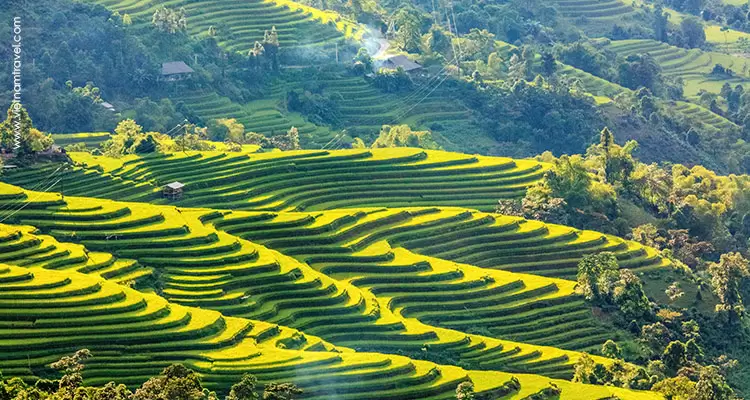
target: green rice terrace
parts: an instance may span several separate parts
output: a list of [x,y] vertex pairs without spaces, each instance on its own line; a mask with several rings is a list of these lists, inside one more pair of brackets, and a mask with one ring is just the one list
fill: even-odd
[[[688,50],[652,40],[620,40],[598,39],[593,42],[622,56],[647,53],[652,55],[660,65],[665,74],[685,79],[685,95],[692,100],[696,99],[699,90],[703,89],[717,94],[724,83],[744,85],[750,81],[745,76],[745,58],[714,52],[704,52],[698,49]],[[630,89],[566,64],[557,62],[559,75],[577,80],[584,91],[593,97],[597,104],[612,103],[618,94],[631,93]],[[728,119],[698,104],[682,101],[675,101],[666,104],[686,117],[694,124],[716,133],[728,129],[738,129],[737,125]],[[715,63],[738,68],[742,75],[733,77],[717,77],[710,74]],[[509,49],[515,47],[498,40],[498,46]],[[702,59],[699,63],[693,64],[698,59]],[[536,62],[541,65],[541,57]]]
[[[461,102],[452,98],[449,91],[442,89],[427,92],[418,88],[404,94],[386,93],[362,77],[341,75],[335,79],[305,80],[291,76],[278,80],[269,86],[268,96],[242,105],[210,91],[192,91],[176,97],[194,115],[206,121],[222,118],[234,118],[244,126],[246,131],[260,133],[271,136],[283,133],[293,126],[298,128],[304,148],[321,148],[339,143],[337,135],[331,129],[311,123],[298,113],[279,110],[279,104],[283,103],[287,90],[313,84],[326,92],[336,96],[339,114],[336,126],[347,127],[348,135],[341,140],[347,143],[351,141],[351,136],[375,137],[383,124],[404,123],[414,127],[425,127],[439,122],[448,131],[456,124],[456,131],[470,131],[479,129],[467,123],[470,112]],[[409,100],[421,100],[416,106],[409,106]]]
[[317,210],[356,206],[465,206],[487,211],[494,210],[498,199],[522,196],[528,186],[540,178],[547,167],[535,161],[497,157],[475,156],[447,152],[405,148],[392,149],[273,152],[235,155],[217,152],[205,153],[192,152],[150,157],[127,157],[117,160],[80,153],[72,155],[84,165],[62,170],[55,164],[41,165],[37,168],[7,173],[3,180],[35,191],[59,179],[63,183],[56,186],[67,195],[98,197],[132,201],[153,200],[160,203],[160,186],[177,180],[186,185],[185,196],[175,203],[181,206],[265,210]]
[[[489,398],[524,399],[554,384],[563,390],[560,399],[660,399],[660,394],[568,382],[583,352],[598,354],[604,341],[630,342],[634,337],[598,317],[574,289],[577,262],[586,254],[612,251],[622,267],[633,270],[651,285],[672,270],[670,262],[650,248],[612,236],[491,213],[498,198],[517,198],[547,170],[545,165],[532,161],[403,148],[371,150],[273,152],[236,155],[213,152],[116,159],[73,153],[77,166],[45,163],[7,173],[0,184],[0,338],[0,358],[4,375],[32,380],[50,374],[49,363],[78,348],[88,348],[94,355],[83,372],[86,383],[96,385],[112,380],[136,386],[174,362],[184,363],[199,373],[208,388],[222,389],[248,371],[262,382],[291,381],[304,390],[303,399],[452,399],[459,382],[473,380],[476,392]],[[160,185],[175,180],[186,183],[184,198],[172,202],[160,196]],[[596,361],[608,366],[614,361],[594,355]]]
[[[748,65],[747,58],[714,52],[708,52],[697,49],[684,49],[653,40],[621,40],[610,42],[604,47],[624,57],[633,54],[650,54],[660,65],[665,75],[682,78],[685,82],[685,95],[689,97],[696,96],[701,89],[715,93],[719,93],[723,84],[728,83],[733,87],[739,84],[745,86],[750,82],[748,75]],[[734,71],[734,76],[716,76],[711,74],[712,69],[717,63]]]
[[151,17],[158,7],[184,8],[191,17],[189,33],[198,36],[205,35],[211,26],[217,29],[216,36],[219,44],[232,51],[247,51],[255,41],[263,40],[264,31],[276,26],[281,48],[289,48],[315,46],[332,46],[346,37],[357,38],[362,34],[360,26],[353,22],[344,20],[334,13],[318,10],[285,0],[256,0],[237,2],[230,0],[195,1],[183,0],[173,0],[158,2],[135,0],[89,0],[105,6],[122,14],[130,15],[136,27],[144,27],[151,22]]
[[[611,31],[613,24],[624,26],[631,24],[639,25],[650,18],[645,12],[646,9],[653,9],[655,3],[638,0],[629,1],[625,0],[554,0],[552,4],[562,16],[573,21],[591,37],[604,37]],[[739,48],[737,44],[740,38],[750,38],[750,33],[732,29],[725,30],[723,26],[714,21],[704,21],[704,30],[707,42],[727,53],[737,52]],[[679,25],[683,19],[690,17],[690,15],[662,5],[664,11],[670,14],[670,22]]]

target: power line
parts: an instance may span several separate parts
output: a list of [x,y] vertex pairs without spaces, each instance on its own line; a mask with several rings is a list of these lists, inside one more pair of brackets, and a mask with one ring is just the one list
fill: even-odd
[[[36,191],[41,187],[47,184],[60,170],[64,166],[60,166],[54,171],[45,178],[41,180],[34,186],[30,189],[26,189],[29,191]],[[17,200],[12,201],[0,207],[0,211],[5,212],[5,211],[14,209],[18,205],[22,204],[27,198],[22,198]]]
[[58,180],[41,192],[38,192],[34,199],[26,202],[19,208],[2,219],[1,218],[0,223],[2,223],[14,215],[22,210],[31,203],[39,198],[42,194],[47,192],[50,189],[56,185],[60,180],[59,178]]

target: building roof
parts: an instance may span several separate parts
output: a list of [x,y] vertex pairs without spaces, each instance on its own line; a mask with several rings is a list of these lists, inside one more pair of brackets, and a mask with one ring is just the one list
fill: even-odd
[[185,185],[180,182],[176,181],[165,185],[165,188],[167,188],[175,190],[183,188]]
[[405,71],[410,71],[423,68],[421,65],[408,59],[405,55],[398,55],[387,58],[384,63],[384,67],[397,69],[395,68],[401,67]]
[[162,68],[161,73],[163,75],[171,75],[192,73],[195,71],[185,63],[181,61],[174,61],[172,62],[167,62],[162,64]]
[[113,105],[107,102],[101,102],[100,105],[105,108],[109,110],[110,110],[114,111],[115,109]]

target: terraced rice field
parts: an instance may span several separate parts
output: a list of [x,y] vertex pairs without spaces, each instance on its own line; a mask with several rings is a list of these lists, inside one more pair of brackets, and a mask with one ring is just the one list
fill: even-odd
[[[669,270],[669,263],[651,249],[615,237],[458,207],[492,208],[499,196],[519,196],[547,167],[536,162],[411,149],[385,149],[330,152],[308,151],[231,155],[214,152],[114,159],[77,154],[76,159],[87,164],[76,168],[71,191],[87,197],[23,189],[0,182],[0,362],[4,375],[31,378],[48,372],[48,363],[78,348],[89,348],[95,356],[84,371],[87,384],[102,384],[112,379],[135,386],[173,362],[184,362],[201,374],[208,388],[224,390],[244,372],[254,373],[261,381],[293,381],[304,389],[304,399],[450,399],[459,383],[471,379],[479,392],[503,399],[523,399],[554,383],[563,389],[562,399],[659,399],[655,393],[568,383],[582,351],[597,353],[605,340],[631,341],[630,335],[599,319],[573,289],[576,264],[584,254],[614,251],[622,266],[640,273]],[[2,177],[30,188],[42,187],[57,165],[44,164]],[[185,180],[188,190],[178,209],[158,197],[157,184],[175,179]],[[122,188],[110,201],[101,189],[115,184]],[[595,356],[597,362],[608,364],[613,361]]]
[[110,139],[110,133],[106,132],[101,132],[97,133],[87,133],[65,134],[53,134],[52,137],[57,145],[64,147],[70,145],[81,143],[85,144],[87,148],[98,148],[104,142]]
[[[528,186],[540,179],[546,168],[544,164],[530,160],[516,160],[500,157],[471,156],[455,153],[405,148],[390,149],[280,152],[246,154],[200,153],[192,152],[150,157],[131,157],[121,160],[72,154],[76,158],[87,163],[87,167],[75,169],[75,173],[91,177],[84,191],[65,183],[65,194],[117,199],[140,200],[132,197],[109,196],[110,182],[132,189],[135,195],[150,199],[157,195],[160,186],[176,180],[186,184],[184,198],[174,203],[181,206],[265,210],[316,210],[347,207],[384,206],[463,206],[493,211],[499,199],[522,197]],[[3,178],[6,182],[39,191],[39,184],[47,182],[50,172],[56,169],[56,165],[41,165],[36,168],[9,172]]]
[[[303,148],[316,148],[331,147],[332,141],[345,144],[350,143],[353,135],[373,140],[384,124],[407,124],[416,129],[424,129],[436,123],[444,124],[448,130],[465,131],[480,129],[469,125],[468,121],[470,114],[466,107],[452,97],[450,91],[439,87],[432,90],[437,81],[430,81],[421,86],[418,82],[414,90],[396,94],[383,92],[363,77],[342,75],[334,79],[310,80],[310,73],[303,79],[290,74],[268,86],[268,97],[243,105],[233,102],[228,98],[222,97],[213,92],[193,92],[184,94],[173,100],[183,102],[188,110],[206,122],[220,118],[234,118],[244,125],[247,132],[255,132],[270,136],[285,133],[292,125],[299,129]],[[339,118],[334,124],[337,129],[346,129],[348,134],[339,142],[336,133],[327,128],[309,123],[301,114],[281,110],[288,90],[298,89],[307,85],[313,85],[335,98],[338,106]]]
[[232,51],[246,52],[252,47],[254,42],[263,40],[264,31],[276,27],[282,51],[304,46],[331,46],[347,37],[356,38],[361,35],[361,28],[355,23],[343,20],[334,13],[321,11],[286,0],[251,0],[239,2],[228,0],[209,0],[205,1],[171,0],[160,2],[140,0],[89,0],[103,5],[122,14],[129,14],[137,27],[150,24],[152,15],[158,7],[164,6],[174,9],[184,8],[188,19],[188,32],[196,36],[205,36],[211,26],[217,28],[217,40],[219,44]]
[[291,127],[295,127],[299,130],[301,146],[305,148],[322,148],[333,139],[335,135],[329,128],[318,126],[307,121],[304,117],[297,113],[287,112],[282,113],[278,108],[283,96],[254,101],[244,106],[233,102],[229,98],[220,96],[215,92],[205,91],[207,92],[192,92],[180,95],[176,100],[182,102],[191,113],[197,116],[206,124],[211,121],[224,118],[233,118],[244,125],[246,132],[254,132],[272,136],[285,134]]
[[[330,230],[324,222],[363,217],[364,212],[329,212],[314,218],[301,214],[242,213],[226,215],[218,212],[67,197],[64,201],[59,195],[25,191],[1,185],[0,206],[6,207],[25,201],[27,206],[13,214],[0,229],[0,262],[18,267],[6,269],[24,277],[0,278],[0,284],[29,280],[29,270],[36,276],[58,276],[66,283],[41,285],[55,291],[72,284],[58,299],[64,314],[82,319],[92,332],[76,332],[45,345],[43,351],[34,352],[34,360],[2,353],[13,375],[30,376],[28,365],[42,365],[63,351],[74,340],[103,355],[86,372],[94,383],[110,378],[109,371],[129,368],[116,358],[129,352],[162,353],[136,371],[128,370],[126,382],[137,382],[168,364],[178,350],[191,348],[197,369],[206,375],[210,384],[229,379],[216,360],[211,366],[202,362],[216,354],[232,354],[235,372],[247,370],[235,347],[252,340],[269,343],[271,357],[279,356],[278,347],[292,346],[291,331],[277,325],[301,327],[309,337],[297,350],[327,352],[332,346],[316,337],[320,335],[339,346],[384,352],[437,350],[480,369],[530,372],[567,378],[578,353],[530,344],[500,340],[427,325],[419,321],[439,296],[454,296],[444,304],[446,311],[453,309],[449,304],[465,297],[467,306],[507,316],[504,321],[511,322],[511,315],[529,319],[520,306],[528,303],[531,309],[548,309],[547,315],[576,306],[571,283],[478,268],[420,256],[398,248],[378,256],[383,244],[372,237],[386,237],[385,232],[372,229],[401,221],[389,230],[407,234],[411,228],[449,219],[457,221],[456,210],[415,209],[389,212],[381,218],[356,221],[343,232],[329,235],[339,240],[356,232],[373,244],[351,254],[351,263],[364,262],[369,265],[357,267],[338,264],[332,271],[308,259],[308,265],[261,245],[213,228],[218,225],[247,229],[247,221],[267,222],[268,235],[282,241],[279,229],[293,221],[308,220],[309,229]],[[33,318],[37,323],[26,327],[35,338],[60,325],[53,315],[41,308]],[[116,283],[155,280],[163,298],[126,289]],[[586,308],[566,313],[591,326],[596,324]],[[107,312],[108,328],[95,326],[99,313]],[[129,320],[118,312],[139,316],[131,328],[119,326]],[[331,239],[331,256],[348,257],[335,249],[336,241]],[[300,251],[285,247],[288,254],[310,253],[312,248]],[[543,325],[550,317],[539,320],[539,337],[544,336]],[[174,304],[167,315],[160,311],[168,301]],[[157,326],[146,335],[139,334],[153,322]],[[265,349],[254,349],[246,358],[254,358]],[[118,332],[104,341],[100,333]],[[94,305],[95,310],[88,314],[81,308]],[[391,264],[377,265],[395,254]],[[33,289],[9,289],[9,293],[19,290],[32,294]],[[325,252],[314,252],[319,259],[326,258]],[[467,292],[457,298],[458,289]],[[41,293],[40,299],[54,295]],[[160,270],[156,279],[151,271]],[[428,282],[434,290],[424,288]]]
[[387,124],[404,123],[416,128],[422,128],[434,123],[465,123],[469,116],[469,110],[453,97],[450,92],[437,86],[437,80],[426,82],[424,88],[418,81],[414,90],[396,94],[385,93],[375,87],[361,77],[341,77],[337,79],[316,81],[316,83],[337,97],[342,120],[341,125],[346,127],[355,136],[371,137],[379,132],[382,125]]
[[554,5],[562,15],[568,18],[576,18],[583,17],[591,19],[621,20],[636,13],[636,9],[630,5],[618,0],[604,0],[600,1],[594,0],[555,0]]
[[[205,226],[199,221],[205,212],[148,206],[136,206],[107,202],[95,203],[72,200],[53,209],[20,212],[12,218],[19,224],[31,224],[61,240],[74,241],[80,244],[61,244],[48,235],[38,236],[23,229],[6,229],[8,240],[0,247],[6,255],[2,262],[28,265],[38,259],[41,268],[68,269],[95,274],[122,282],[148,278],[152,269],[159,269],[158,285],[162,296],[171,302],[220,311],[223,315],[262,320],[273,323],[297,327],[311,334],[319,333],[341,346],[385,352],[420,352],[425,345],[483,369],[544,372],[554,376],[568,377],[576,353],[492,339],[429,326],[410,320],[389,309],[384,301],[348,282],[337,281],[287,257],[266,248]],[[78,230],[76,220],[87,221],[88,229]],[[81,257],[81,244],[91,252],[89,258]],[[60,222],[45,223],[42,219]]]
[[[641,9],[652,9],[655,3],[641,0],[554,0],[553,5],[566,18],[574,20],[577,26],[587,32],[589,37],[601,37],[608,36],[614,25],[626,26],[630,24],[641,26],[648,17]],[[721,52],[729,54],[741,52],[737,43],[740,38],[750,38],[748,33],[731,29],[722,32],[723,26],[703,21],[707,43],[717,47]],[[664,6],[664,11],[670,14],[670,23],[677,25],[684,19],[692,16]]]
[[[733,87],[738,84],[746,86],[750,83],[750,76],[747,71],[750,65],[746,58],[713,52],[707,52],[697,49],[688,50],[652,40],[624,40],[620,41],[611,41],[605,48],[614,52],[624,57],[633,54],[651,54],[661,67],[665,75],[682,78],[685,82],[685,95],[689,97],[696,96],[701,89],[714,93],[718,93],[724,83],[729,83]],[[734,71],[735,76],[729,77],[722,76],[718,77],[710,74],[715,64],[719,64]]]
[[[510,385],[512,378],[508,373],[469,371],[450,366],[437,366],[429,362],[410,360],[404,357],[367,353],[356,353],[344,348],[335,347],[311,335],[296,338],[294,330],[263,322],[223,316],[216,312],[170,304],[158,296],[146,294],[97,278],[78,273],[51,271],[33,267],[19,267],[0,263],[0,338],[0,357],[5,375],[32,378],[51,361],[69,352],[71,344],[89,348],[96,356],[87,363],[84,376],[88,384],[102,384],[116,376],[119,382],[137,385],[173,362],[185,362],[201,374],[206,387],[222,390],[245,372],[251,372],[263,382],[291,380],[304,389],[304,398],[323,399],[333,397],[344,399],[420,398],[450,398],[459,382],[471,379],[482,393],[522,398],[547,386],[549,381],[535,376],[514,375],[520,385]],[[597,398],[604,398],[616,394],[627,399],[646,399],[657,398],[651,394],[555,381],[573,394],[584,390]]]
[[[700,89],[718,92],[725,81],[733,85],[740,83],[744,85],[749,81],[744,78],[718,79],[712,78],[708,75],[714,65],[709,63],[714,55],[720,61],[730,56],[717,53],[706,53],[699,50],[686,50],[651,40],[625,40],[621,41],[606,41],[604,47],[622,56],[633,54],[649,53],[653,55],[660,64],[666,74],[683,78],[686,82],[685,95],[695,97]],[[607,103],[612,101],[618,94],[632,92],[629,89],[565,64],[560,64],[560,68],[558,73],[569,78],[578,80],[582,89],[587,93],[593,95],[597,103]],[[718,132],[727,129],[738,129],[738,126],[728,119],[698,104],[681,101],[673,101],[666,104],[692,121],[706,129]],[[702,64],[690,66],[690,62],[696,62],[699,58],[703,58]]]
[[576,264],[583,254],[601,251],[614,251],[624,266],[638,271],[667,267],[668,263],[652,250],[614,237],[607,237],[597,233],[455,208],[419,208],[415,209],[369,209],[315,213],[284,213],[276,214],[241,212],[212,216],[211,223],[221,230],[290,255],[329,276],[365,288],[386,301],[394,312],[434,325],[465,331],[484,327],[496,337],[564,348],[592,351],[612,334],[593,320],[587,306],[573,292],[573,281],[535,277],[528,274],[575,279]]

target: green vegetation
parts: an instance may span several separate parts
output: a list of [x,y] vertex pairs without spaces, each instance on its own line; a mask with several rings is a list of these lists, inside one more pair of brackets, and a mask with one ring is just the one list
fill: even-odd
[[[131,186],[150,186],[154,195],[161,185],[176,181],[186,184],[185,196],[176,203],[182,206],[245,209],[285,210],[290,209],[318,210],[341,207],[388,206],[434,206],[447,205],[464,206],[492,211],[500,198],[519,198],[529,185],[540,178],[545,169],[545,164],[532,161],[494,157],[470,156],[448,152],[407,148],[365,150],[276,152],[245,155],[228,153],[180,153],[142,157],[131,156],[116,161],[77,153],[72,156],[86,164],[73,170],[92,175],[90,183],[102,190],[88,192],[72,190],[64,194],[107,198],[107,181],[113,179]],[[5,181],[32,189],[41,180],[46,180],[55,165],[41,165],[37,168],[7,173]]]
[[634,399],[731,400],[748,393],[748,321],[746,309],[750,226],[749,178],[750,164],[750,102],[744,53],[750,52],[749,7],[696,0],[613,1],[574,0],[485,2],[265,0],[41,0],[24,4],[22,25],[15,4],[0,11],[1,39],[11,44],[22,30],[24,46],[0,61],[0,77],[15,84],[4,92],[6,101],[21,96],[24,108],[12,104],[0,132],[0,344],[0,399],[182,400],[315,399]]
[[[275,219],[288,230],[292,221],[309,221],[312,227],[326,220],[344,222],[346,213],[326,213],[314,219],[302,214],[239,213],[219,221],[215,212],[156,206],[67,198],[63,201],[58,195],[22,192],[4,185],[3,196],[9,203],[28,195],[29,205],[12,216],[10,222],[36,226],[60,240],[73,240],[87,247],[61,243],[51,237],[4,226],[3,262],[24,266],[4,268],[5,296],[14,296],[14,290],[27,294],[24,301],[53,297],[65,307],[43,317],[50,322],[42,326],[40,316],[27,329],[36,338],[46,329],[63,335],[34,352],[31,364],[41,366],[53,355],[59,357],[73,339],[95,353],[109,354],[111,346],[140,348],[142,368],[127,368],[115,357],[91,358],[83,374],[86,382],[100,385],[117,373],[118,382],[138,384],[180,357],[180,349],[201,348],[200,360],[213,360],[209,368],[198,361],[190,366],[201,374],[207,388],[226,390],[226,380],[238,380],[239,371],[250,371],[264,383],[284,377],[293,381],[307,393],[322,396],[337,387],[335,375],[328,374],[325,383],[298,375],[285,375],[276,367],[265,374],[261,357],[279,358],[295,369],[309,357],[308,373],[356,360],[358,352],[330,353],[332,347],[306,332],[318,332],[343,346],[419,355],[426,344],[428,349],[420,358],[453,359],[467,365],[567,376],[577,353],[466,334],[422,324],[398,316],[433,303],[434,289],[422,297],[410,289],[408,297],[393,296],[401,290],[377,277],[379,267],[387,278],[396,267],[414,278],[417,289],[427,267],[448,294],[471,285],[482,300],[475,303],[489,311],[492,303],[512,305],[511,300],[534,303],[534,295],[549,300],[548,288],[572,292],[572,284],[524,276],[513,277],[465,266],[454,276],[455,267],[434,258],[421,261],[395,248],[397,264],[410,259],[420,269],[371,264],[371,272],[357,280],[343,278],[350,273],[308,266],[256,244],[211,229],[214,224],[238,227],[235,222],[243,221],[242,228],[257,232],[244,221],[267,222],[269,236],[278,238]],[[444,365],[436,375],[425,362],[412,361],[421,383],[408,390],[453,391],[467,373]],[[356,233],[372,245],[356,251],[365,263],[379,262],[375,252],[384,242],[372,242],[372,236],[385,238],[384,233],[362,231],[362,227],[387,227],[360,212],[351,211],[364,220],[341,225],[341,239]],[[457,222],[454,211],[414,210],[412,220],[402,220],[403,227],[388,229],[402,235],[422,230],[421,226],[442,229],[435,222]],[[493,373],[478,373],[473,379],[478,393],[501,389],[509,378],[491,378]],[[27,369],[30,361],[25,355],[16,360],[8,353],[6,373],[30,378],[38,368]],[[158,311],[168,304],[155,294],[144,295],[103,278],[143,288],[151,287],[173,303],[167,313]],[[518,375],[520,395],[542,391],[541,382]],[[363,368],[394,368],[400,357],[384,363],[362,353]],[[107,336],[101,336],[101,318],[85,311],[95,303],[108,320]],[[61,324],[73,317],[79,322],[76,332],[63,333]],[[282,323],[306,327],[304,336],[272,324]],[[366,386],[348,393],[359,399],[368,390]],[[384,223],[392,220],[404,211],[380,216]],[[557,380],[555,385],[566,391],[572,384]],[[306,252],[284,247],[284,253],[300,255]],[[597,324],[584,311],[573,314]],[[349,335],[353,327],[368,334]],[[232,369],[220,368],[225,357]],[[222,311],[223,315],[203,310],[207,307]],[[351,371],[344,384],[351,385]],[[299,243],[315,243],[300,237]],[[115,254],[101,253],[105,247]],[[372,288],[366,292],[358,289],[362,286]],[[26,339],[25,346],[37,346]],[[626,399],[629,392],[617,392]],[[63,284],[54,281],[67,277]],[[409,281],[398,279],[400,286]],[[399,367],[406,373],[412,368]]]

